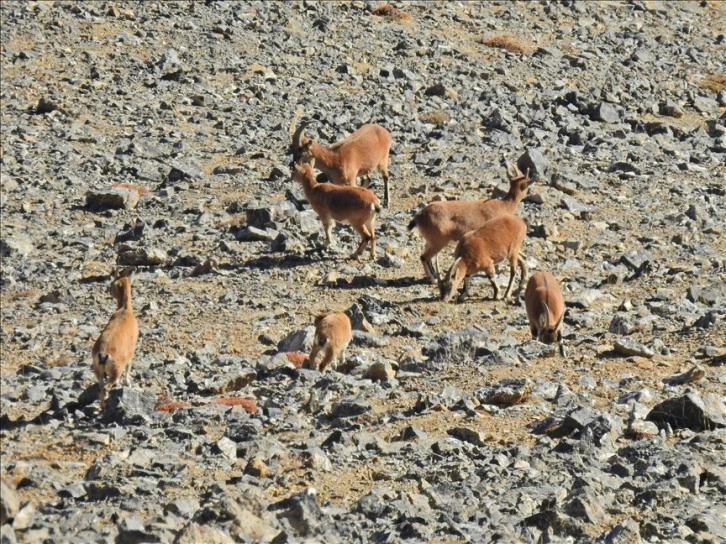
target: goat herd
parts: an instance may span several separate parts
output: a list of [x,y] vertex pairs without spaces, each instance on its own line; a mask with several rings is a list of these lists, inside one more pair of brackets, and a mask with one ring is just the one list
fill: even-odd
[[[525,222],[514,214],[521,200],[526,196],[531,180],[514,165],[508,163],[509,190],[505,198],[473,201],[439,201],[431,203],[418,212],[408,225],[409,230],[417,228],[426,243],[421,259],[426,276],[437,283],[442,301],[450,300],[463,280],[463,289],[456,300],[462,303],[468,292],[472,275],[484,271],[494,290],[494,300],[499,298],[500,290],[495,278],[497,264],[507,259],[510,267],[509,282],[503,298],[510,296],[518,265],[521,270],[519,289],[523,288],[528,274],[526,262],[520,250],[527,231]],[[291,127],[292,179],[301,184],[307,199],[324,225],[326,246],[330,246],[333,226],[337,222],[350,224],[361,236],[362,241],[351,257],[358,258],[370,243],[370,259],[374,261],[376,242],[374,223],[381,206],[379,199],[369,188],[371,171],[378,170],[384,179],[384,205],[390,204],[388,163],[392,139],[389,131],[379,125],[367,124],[333,145],[327,147],[303,135],[307,122],[303,122],[293,131],[295,118]],[[114,276],[109,291],[118,307],[92,348],[93,370],[100,387],[99,400],[103,408],[109,392],[123,373],[128,386],[131,363],[139,333],[131,298],[131,269],[127,268]],[[530,277],[525,290],[525,305],[533,338],[549,344],[557,341],[561,355],[565,355],[562,337],[562,327],[565,307],[561,289],[553,274],[539,270]],[[342,362],[352,335],[350,319],[343,311],[318,315],[315,320],[315,335],[309,361],[311,368],[323,370],[332,362]],[[442,279],[438,266],[438,253],[451,241],[457,241],[453,264]],[[316,179],[314,167],[324,173],[331,183],[319,183]],[[324,357],[318,366],[316,361],[320,351]],[[360,176],[363,186],[354,185]]]

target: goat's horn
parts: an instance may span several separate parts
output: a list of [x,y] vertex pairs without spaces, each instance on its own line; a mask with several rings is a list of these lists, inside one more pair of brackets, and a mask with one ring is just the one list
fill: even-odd
[[292,136],[292,144],[294,149],[298,149],[300,146],[300,138],[305,128],[311,123],[307,120],[303,120],[297,128]]

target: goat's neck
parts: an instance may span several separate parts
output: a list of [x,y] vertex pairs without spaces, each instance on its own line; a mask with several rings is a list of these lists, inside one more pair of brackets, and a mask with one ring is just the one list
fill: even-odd
[[127,285],[124,290],[124,291],[117,301],[117,310],[124,310],[133,311],[131,295],[131,289],[130,285]]
[[338,153],[330,150],[317,142],[313,141],[310,148],[311,153],[315,158],[315,166],[324,173],[329,174],[330,169],[334,169],[338,159]]
[[313,173],[308,174],[306,173],[299,178],[304,192],[309,201],[310,200],[310,196],[314,189],[318,184]]
[[526,194],[526,190],[521,190],[516,186],[511,186],[507,194],[502,200],[513,203],[515,207],[519,204]]

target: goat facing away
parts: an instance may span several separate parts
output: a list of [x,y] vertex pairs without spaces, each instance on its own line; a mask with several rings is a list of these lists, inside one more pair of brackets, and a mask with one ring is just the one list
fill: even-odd
[[334,144],[327,147],[303,135],[303,131],[309,123],[303,122],[297,128],[292,135],[291,151],[293,156],[293,162],[308,162],[314,158],[317,168],[326,174],[332,183],[339,185],[355,185],[357,177],[361,177],[361,185],[367,189],[370,185],[370,173],[376,169],[381,173],[384,183],[384,204],[386,208],[390,204],[389,181],[389,157],[392,138],[388,130],[376,124],[364,124],[353,133]]
[[513,164],[507,163],[507,174],[511,185],[507,194],[503,199],[493,199],[470,201],[441,201],[430,203],[416,214],[409,224],[407,229],[412,230],[416,227],[426,243],[424,250],[420,257],[426,276],[431,280],[435,280],[435,275],[431,260],[436,259],[436,265],[438,269],[438,253],[452,241],[458,241],[468,232],[479,228],[492,219],[507,214],[514,214],[520,202],[526,195],[531,182],[528,170],[525,175]]
[[355,186],[339,186],[327,183],[318,183],[315,178],[313,167],[315,163],[314,158],[310,163],[295,164],[292,179],[301,184],[304,192],[312,208],[316,212],[324,226],[327,248],[332,244],[332,229],[336,221],[349,224],[362,236],[362,240],[356,251],[352,254],[350,258],[358,258],[370,242],[370,259],[375,260],[376,240],[374,226],[376,215],[381,212],[380,202],[377,196],[367,188]]
[[521,218],[513,215],[505,215],[491,220],[478,229],[467,233],[458,243],[454,255],[455,259],[445,278],[441,279],[437,266],[434,270],[443,302],[449,300],[457,290],[460,283],[464,281],[464,288],[456,300],[462,303],[469,291],[471,276],[483,270],[487,275],[494,290],[493,300],[499,299],[500,290],[496,280],[496,264],[504,260],[508,260],[510,267],[510,276],[508,285],[503,297],[505,299],[509,297],[518,264],[521,269],[520,291],[522,289],[527,276],[527,266],[524,256],[519,253],[528,227]]
[[561,288],[555,277],[551,273],[544,271],[539,271],[534,273],[527,283],[524,299],[532,338],[546,344],[559,343],[559,353],[565,358],[565,351],[562,334],[565,305]]
[[[342,312],[332,312],[317,315],[314,322],[316,327],[313,344],[309,359],[311,369],[323,371],[332,361],[334,369],[345,360],[346,349],[352,338],[352,329],[349,316]],[[316,360],[322,350],[323,357],[319,365]]]
[[139,334],[138,325],[133,311],[131,297],[131,281],[132,268],[128,268],[115,275],[109,289],[110,295],[117,301],[117,307],[106,326],[92,348],[92,368],[100,387],[99,399],[102,410],[109,393],[123,373],[126,385],[130,385],[130,374],[131,364]]

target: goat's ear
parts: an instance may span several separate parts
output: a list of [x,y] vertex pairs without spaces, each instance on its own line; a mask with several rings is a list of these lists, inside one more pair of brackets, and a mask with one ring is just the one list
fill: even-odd
[[308,162],[308,164],[312,167],[310,168],[314,168],[315,164],[315,159],[313,156]]

